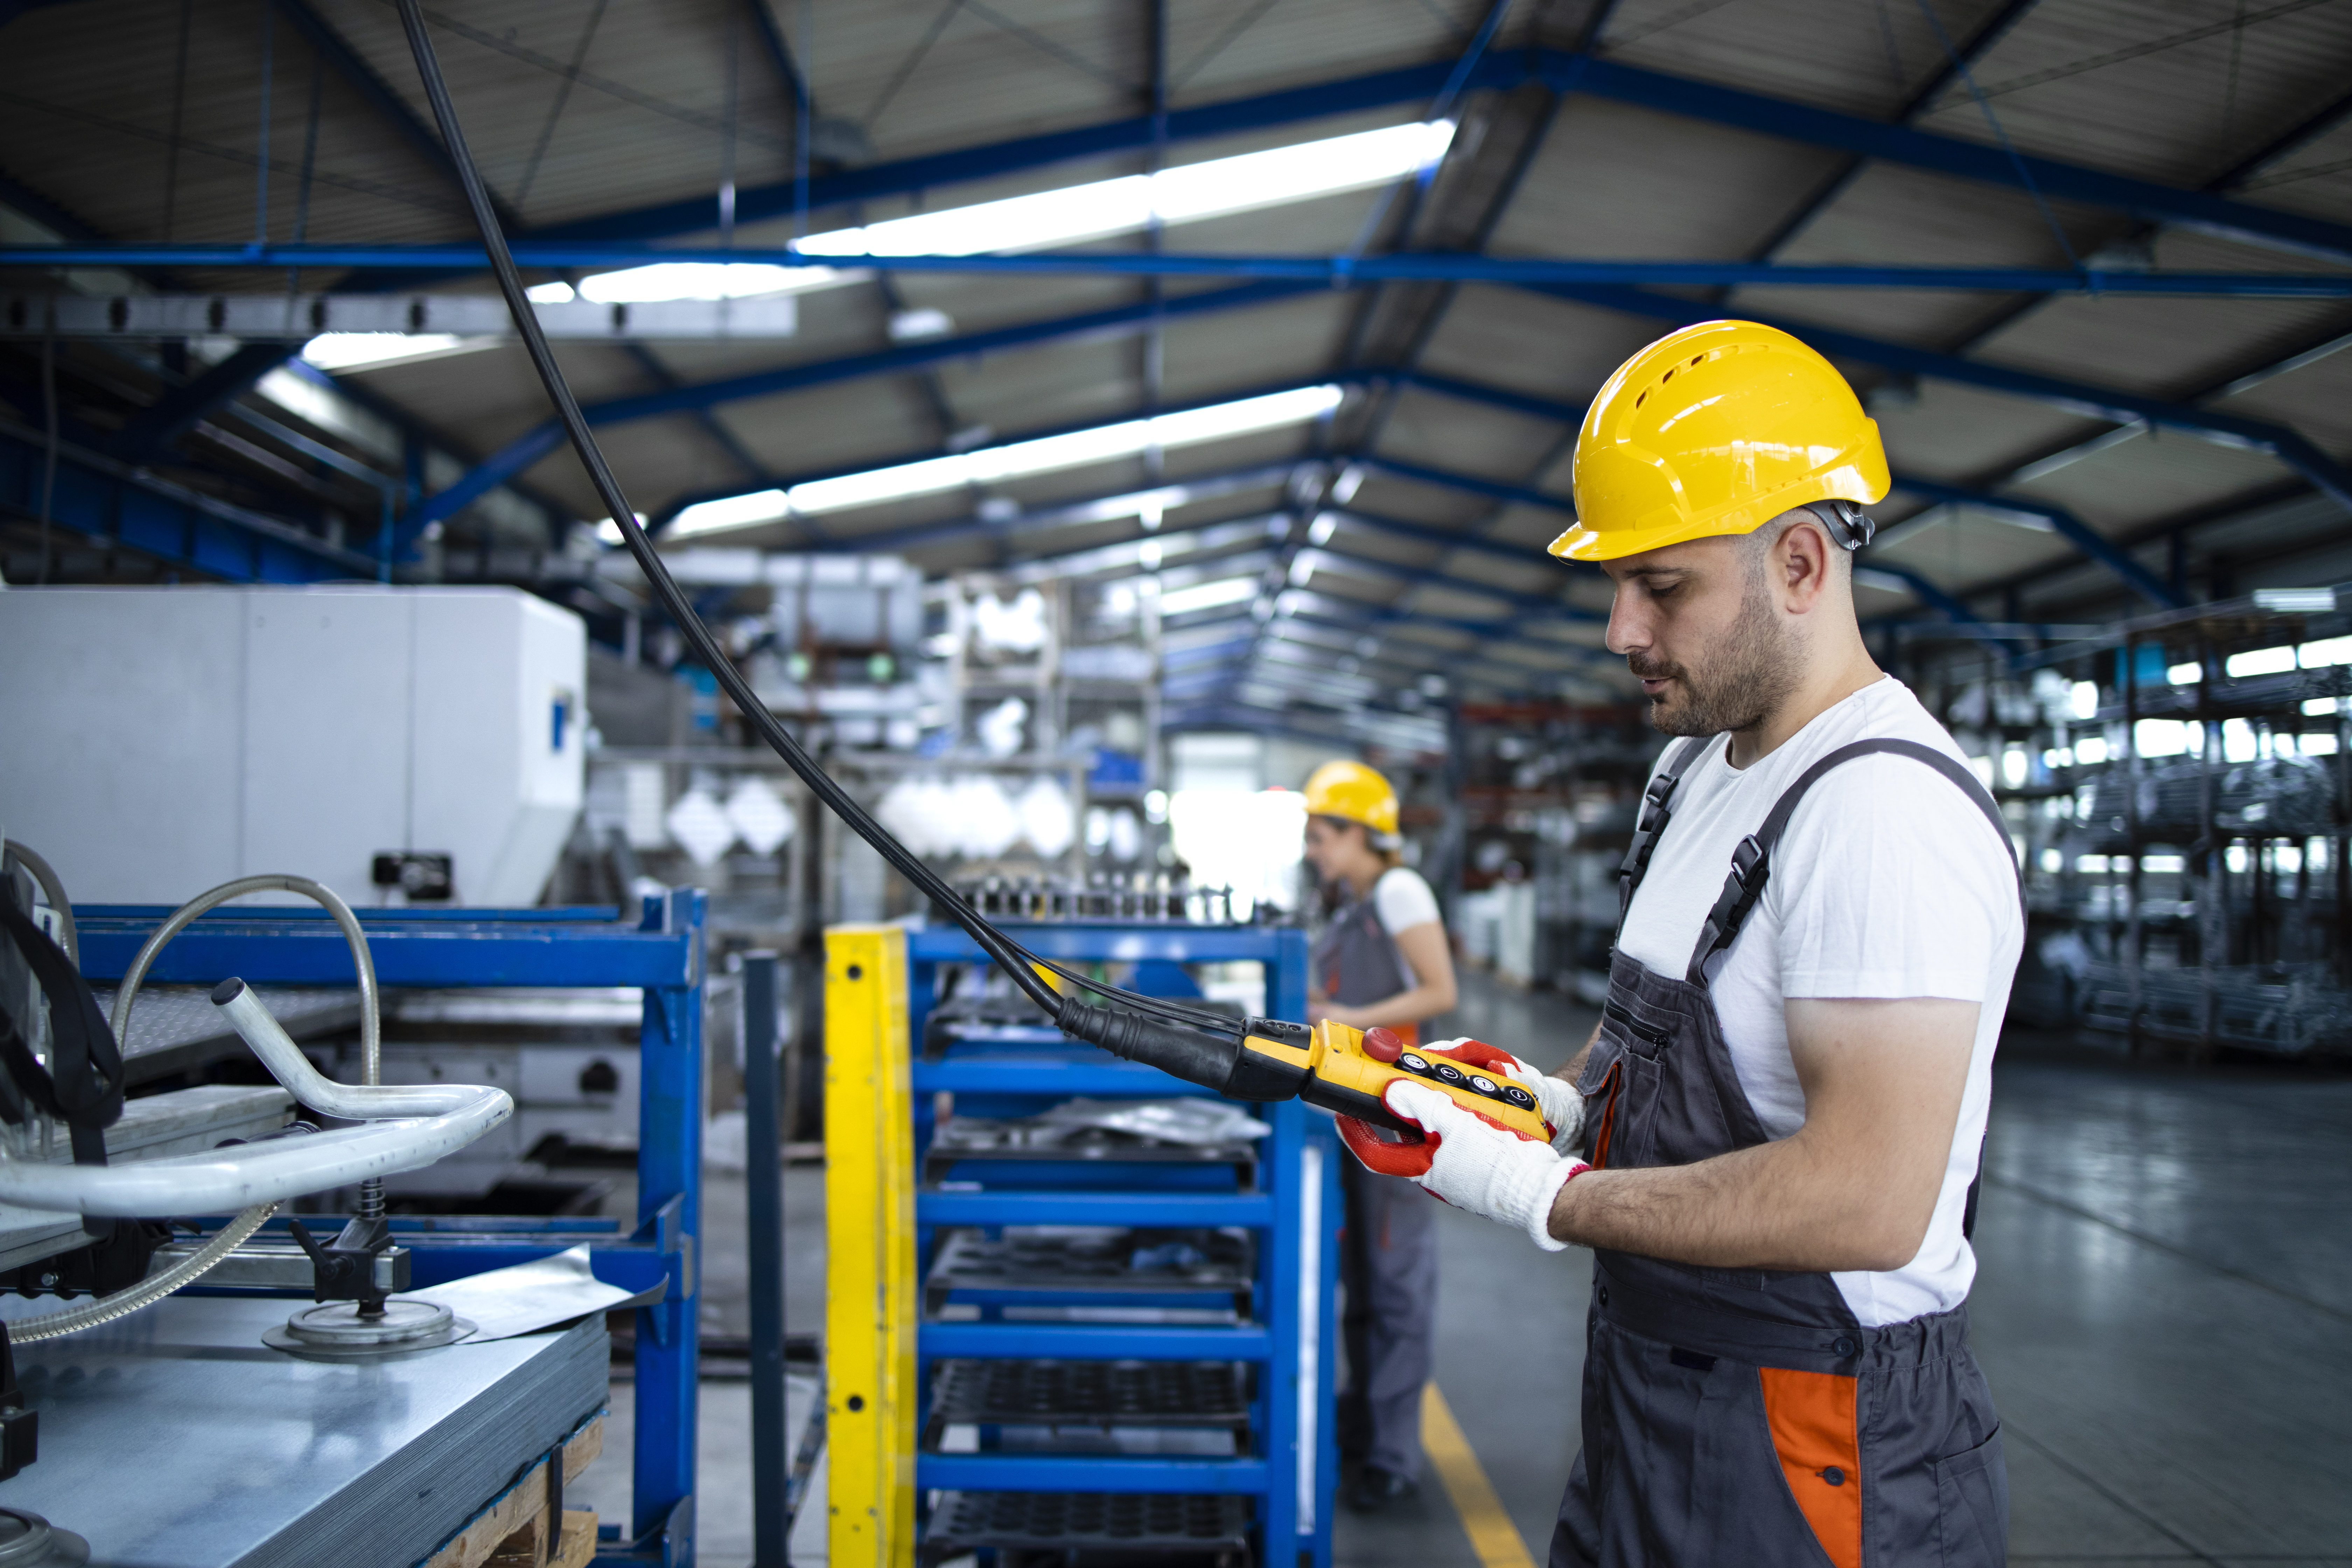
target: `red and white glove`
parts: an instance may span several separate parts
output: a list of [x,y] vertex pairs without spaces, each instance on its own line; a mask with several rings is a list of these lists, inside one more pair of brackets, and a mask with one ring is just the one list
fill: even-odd
[[1566,1244],[1551,1237],[1548,1222],[1557,1195],[1568,1181],[1590,1168],[1584,1162],[1556,1153],[1550,1146],[1503,1127],[1465,1108],[1440,1090],[1399,1079],[1389,1085],[1383,1101],[1391,1110],[1417,1123],[1424,1131],[1427,1170],[1411,1178],[1444,1202],[1525,1231],[1545,1251],[1564,1250]]
[[[1538,1069],[1509,1053],[1468,1037],[1434,1042],[1423,1049],[1424,1054],[1440,1054],[1459,1059],[1470,1057],[1490,1072],[1499,1070],[1536,1098],[1541,1117],[1553,1130],[1550,1148],[1563,1156],[1573,1156],[1581,1143],[1585,1116],[1585,1099],[1571,1084]],[[1475,1056],[1462,1047],[1477,1047]]]

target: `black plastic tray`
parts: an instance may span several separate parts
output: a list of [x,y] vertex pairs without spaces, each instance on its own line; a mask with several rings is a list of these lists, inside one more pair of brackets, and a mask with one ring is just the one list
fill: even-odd
[[1246,1363],[1225,1362],[1135,1362],[953,1360],[936,1364],[925,1443],[932,1445],[949,1424],[1101,1428],[1126,1426],[1245,1429],[1249,1422],[1250,1377]]
[[[1250,1311],[1256,1248],[1249,1233],[1196,1229],[1124,1229],[1073,1234],[1007,1228],[993,1239],[971,1229],[954,1229],[941,1239],[924,1283],[925,1311],[936,1315],[952,1296],[969,1301],[1001,1293],[1047,1291],[1109,1297],[1213,1292],[1231,1295],[1235,1311]],[[1136,1252],[1172,1243],[1185,1243],[1202,1254],[1201,1260],[1160,1268],[1136,1268],[1131,1261]]]
[[1112,1564],[1131,1559],[1190,1559],[1219,1568],[1247,1568],[1253,1558],[1250,1542],[1251,1510],[1247,1498],[1220,1495],[982,1492],[943,1492],[932,1510],[920,1554],[929,1565],[974,1551],[994,1549],[1001,1563]]
[[942,1181],[956,1163],[978,1162],[1007,1162],[1231,1166],[1239,1190],[1254,1190],[1258,1155],[1255,1141],[1239,1140],[1210,1144],[1165,1142],[1102,1129],[1054,1127],[1037,1121],[954,1116],[939,1124],[923,1159],[923,1180],[927,1184]]

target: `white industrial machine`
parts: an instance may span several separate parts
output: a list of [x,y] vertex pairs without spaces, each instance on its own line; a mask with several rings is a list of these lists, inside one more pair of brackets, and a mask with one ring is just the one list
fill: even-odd
[[0,592],[0,812],[12,837],[41,847],[76,898],[96,903],[179,903],[188,889],[296,866],[356,906],[434,900],[506,908],[537,903],[582,805],[584,750],[585,631],[578,616],[511,588],[354,587],[43,589]]

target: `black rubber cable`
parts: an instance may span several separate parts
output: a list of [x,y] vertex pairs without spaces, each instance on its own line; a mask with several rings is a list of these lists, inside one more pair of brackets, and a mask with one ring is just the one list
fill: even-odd
[[[497,216],[467,145],[417,0],[396,0],[404,27],[429,102],[515,325],[588,477],[635,562],[688,643],[763,740],[822,802],[871,846],[919,891],[948,911],[1025,994],[1058,1023],[1066,1016],[1099,1012],[1059,993],[1035,971],[1041,961],[969,907],[952,887],[904,847],[834,780],[761,703],[698,616],[652,545],[599,447],[537,321]],[[1238,1039],[1244,1029],[1234,1019],[1122,990],[1048,964],[1069,981],[1150,1016]]]

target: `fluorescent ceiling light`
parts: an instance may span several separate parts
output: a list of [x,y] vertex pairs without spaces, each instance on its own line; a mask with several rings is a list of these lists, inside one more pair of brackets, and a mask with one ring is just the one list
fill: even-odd
[[[809,236],[792,247],[803,254],[847,258],[875,255],[968,255],[1041,249],[1236,214],[1372,187],[1413,175],[1444,156],[1454,132],[1453,120],[1411,123],[950,209]],[[643,302],[677,299],[705,300],[821,289],[853,280],[863,274],[821,267],[795,268],[763,264],[659,263],[588,277],[579,293],[598,302]]]
[[610,304],[746,298],[824,288],[842,280],[842,276],[830,268],[790,268],[762,263],[660,262],[588,277],[578,285],[578,295],[594,302]]
[[[1139,454],[1150,447],[1166,448],[1295,424],[1322,416],[1339,405],[1343,389],[1328,384],[1308,387],[823,479],[799,484],[788,491],[771,489],[700,503],[680,510],[667,536],[680,538],[977,486]],[[1161,492],[1143,492],[1139,500]]]
[[529,287],[525,291],[527,298],[534,302],[557,304],[569,303],[578,297],[572,286],[567,282],[557,280]]
[[478,351],[498,340],[488,338],[462,338],[452,334],[372,332],[331,332],[311,337],[303,348],[300,358],[316,368],[331,373],[354,371]]
[[1236,577],[1203,583],[1162,593],[1160,608],[1163,616],[1175,616],[1232,604],[1254,597],[1258,592],[1259,584],[1255,577]]
[[1444,154],[1454,130],[1454,121],[1417,122],[1069,187],[812,236],[794,246],[803,253],[844,257],[903,254],[960,255],[1033,249],[1139,231],[1157,221],[1168,225],[1225,216],[1386,184],[1414,174]]

